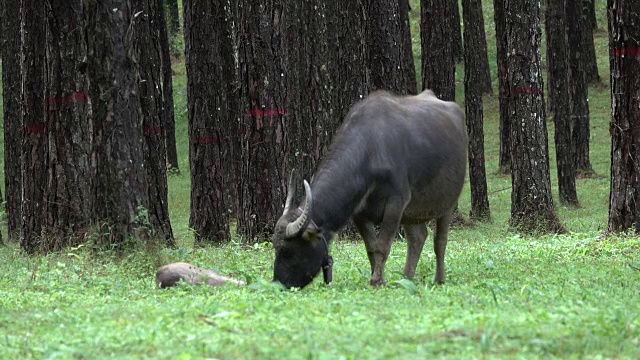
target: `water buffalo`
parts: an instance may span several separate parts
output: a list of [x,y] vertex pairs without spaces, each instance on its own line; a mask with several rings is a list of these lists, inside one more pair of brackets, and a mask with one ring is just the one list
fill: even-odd
[[219,286],[224,285],[229,282],[241,285],[245,283],[244,282],[218,274],[213,271],[197,267],[188,263],[179,262],[166,265],[157,270],[156,277],[156,283],[159,288],[165,288],[174,286],[181,280],[191,285],[199,285],[203,283],[212,286]]
[[[293,187],[290,180],[289,190],[283,214],[276,223],[272,240],[275,251],[274,279],[287,287],[305,287],[324,268],[325,282],[330,282],[332,261],[328,249],[332,235],[352,219],[364,240],[371,268],[370,285],[385,285],[384,269],[392,241],[402,223],[407,241],[407,255],[403,275],[412,279],[427,235],[426,221],[436,219],[434,246],[436,257],[435,283],[442,284],[445,280],[445,266],[444,261],[449,223],[463,186],[466,169],[468,140],[463,113],[456,103],[439,100],[429,89],[416,96],[399,97],[383,91],[373,93],[353,106],[336,136],[328,154],[319,167],[310,185],[304,180],[305,198],[303,208],[292,207]],[[378,236],[374,225],[380,225]]]

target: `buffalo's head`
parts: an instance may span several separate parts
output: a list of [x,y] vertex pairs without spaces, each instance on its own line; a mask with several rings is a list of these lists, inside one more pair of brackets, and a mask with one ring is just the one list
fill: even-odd
[[304,184],[306,195],[304,209],[292,208],[293,188],[293,175],[289,187],[284,212],[276,224],[272,242],[275,249],[274,280],[279,282],[287,288],[294,287],[302,288],[309,284],[323,267],[325,271],[325,283],[330,281],[330,273],[327,281],[327,271],[330,271],[330,259],[326,242],[321,233],[311,219],[311,214],[313,202],[310,186],[305,179]]

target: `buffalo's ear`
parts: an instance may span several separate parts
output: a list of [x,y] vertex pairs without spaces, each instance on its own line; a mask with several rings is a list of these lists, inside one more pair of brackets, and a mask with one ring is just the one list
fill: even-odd
[[319,240],[321,239],[321,232],[319,228],[312,222],[307,226],[307,229],[303,232],[302,237],[305,240],[309,242],[314,243]]

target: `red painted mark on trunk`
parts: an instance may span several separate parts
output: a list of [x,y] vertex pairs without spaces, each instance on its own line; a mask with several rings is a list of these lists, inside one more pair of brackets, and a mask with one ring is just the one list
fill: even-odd
[[88,98],[88,94],[85,90],[85,92],[80,92],[72,93],[71,95],[62,97],[50,98],[45,99],[44,102],[45,106],[48,106],[56,104],[63,104],[78,103],[85,102]]
[[284,109],[268,109],[254,108],[245,112],[245,117],[251,117],[249,116],[258,117],[264,117],[271,116],[271,117],[279,115],[286,115],[289,113]]
[[219,136],[211,137],[204,137],[198,138],[192,141],[193,144],[205,144],[216,143],[220,143],[224,141],[224,136],[220,135]]
[[632,57],[636,56],[640,56],[640,48],[614,48],[616,49],[612,49],[612,55],[615,56],[628,56]]
[[25,134],[31,134],[42,133],[44,132],[46,128],[46,124],[44,123],[37,123],[32,125],[23,127],[21,128],[21,132]]
[[145,134],[146,136],[155,135],[159,135],[162,133],[162,129],[161,126],[152,126],[154,127],[149,127],[145,129]]

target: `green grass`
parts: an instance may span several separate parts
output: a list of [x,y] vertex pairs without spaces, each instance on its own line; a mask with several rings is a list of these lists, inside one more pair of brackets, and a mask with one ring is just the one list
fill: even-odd
[[[492,223],[451,231],[447,255],[448,279],[445,286],[432,286],[436,260],[429,248],[425,249],[413,282],[402,279],[405,245],[397,241],[387,265],[388,286],[376,290],[368,286],[369,264],[360,239],[340,239],[333,244],[334,282],[328,287],[318,280],[302,291],[283,292],[268,281],[272,277],[273,252],[269,243],[249,247],[236,243],[196,250],[188,227],[190,183],[188,171],[188,156],[185,73],[182,64],[175,63],[176,115],[181,174],[169,177],[169,198],[172,223],[179,246],[177,250],[140,248],[126,255],[94,250],[88,245],[43,257],[26,257],[14,243],[0,249],[0,359],[135,358],[197,359],[202,358],[289,358],[293,359],[434,358],[589,358],[636,358],[640,339],[640,309],[637,305],[640,273],[627,265],[640,263],[640,241],[636,236],[599,237],[606,227],[609,183],[609,109],[607,33],[598,33],[597,43],[600,71],[604,84],[590,88],[592,129],[591,160],[600,177],[578,180],[578,193],[582,208],[575,210],[558,206],[559,217],[572,233],[560,236],[526,237],[513,234],[507,225],[510,211],[510,177],[497,174],[498,148],[498,96],[485,96],[485,138]],[[216,288],[182,286],[164,291],[154,288],[155,268],[172,261],[185,261],[248,281],[247,287],[231,286]],[[485,14],[493,79],[495,87],[495,47],[491,1],[484,0]],[[552,127],[550,131],[552,182],[557,199]],[[469,191],[467,187],[459,204],[463,213],[469,212]],[[605,28],[604,3],[598,2],[600,27]],[[462,100],[462,68],[458,68],[458,99]],[[413,17],[420,13],[415,3]]]

